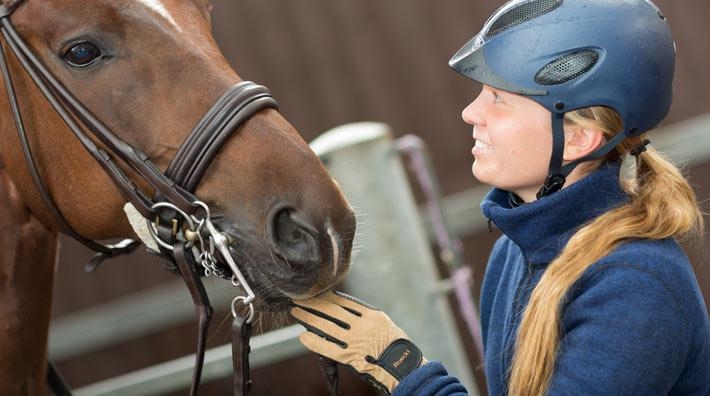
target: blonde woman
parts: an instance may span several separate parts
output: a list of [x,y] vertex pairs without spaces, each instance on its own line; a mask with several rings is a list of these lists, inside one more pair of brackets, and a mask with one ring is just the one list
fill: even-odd
[[[473,176],[494,187],[481,204],[483,214],[505,234],[495,244],[486,270],[480,305],[485,354],[484,365],[490,395],[710,395],[710,327],[707,311],[690,263],[676,240],[702,231],[702,216],[691,188],[676,168],[650,147],[645,132],[657,126],[670,109],[675,48],[666,19],[651,0],[513,0],[499,9],[449,63],[455,71],[484,85],[479,95],[462,113],[463,121],[473,126]],[[336,292],[305,301],[296,301],[292,314],[309,330],[300,339],[310,349],[354,368],[382,388],[395,395],[466,395],[466,390],[439,362],[428,362],[408,337],[383,313]],[[635,167],[632,177],[622,176],[621,163],[626,158]]]

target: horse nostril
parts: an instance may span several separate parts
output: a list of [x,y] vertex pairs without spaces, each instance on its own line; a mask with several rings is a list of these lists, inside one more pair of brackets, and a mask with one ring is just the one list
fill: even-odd
[[297,223],[291,220],[290,215],[291,212],[284,210],[279,213],[276,219],[276,233],[277,243],[291,245],[301,243],[305,243],[307,236],[304,229],[300,227]]
[[300,269],[295,266],[303,267],[312,264],[318,264],[321,260],[321,254],[317,240],[318,232],[303,220],[297,217],[294,211],[286,209],[278,212],[274,219],[272,238],[276,251],[280,253],[289,263],[294,270]]

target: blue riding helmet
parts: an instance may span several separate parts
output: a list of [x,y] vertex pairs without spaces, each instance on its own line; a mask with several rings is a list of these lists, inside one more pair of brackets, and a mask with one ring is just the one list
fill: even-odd
[[[548,191],[541,191],[541,197],[562,188],[565,178],[578,163],[602,157],[627,137],[637,135],[656,127],[668,113],[672,99],[672,86],[675,58],[675,47],[666,18],[650,0],[512,0],[505,4],[488,19],[480,33],[463,46],[450,60],[449,65],[460,74],[489,86],[526,96],[548,109],[553,115],[553,155],[551,161]],[[624,130],[596,151],[585,158],[563,167],[561,158],[564,145],[562,122],[565,113],[590,106],[607,106],[617,111],[624,122]]]

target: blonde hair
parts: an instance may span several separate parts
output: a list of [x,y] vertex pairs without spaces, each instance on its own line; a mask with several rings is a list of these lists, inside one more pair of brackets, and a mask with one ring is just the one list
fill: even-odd
[[[605,256],[626,240],[633,238],[656,239],[685,236],[694,232],[702,233],[703,218],[692,189],[679,170],[651,147],[646,151],[636,158],[636,176],[622,181],[622,185],[631,198],[629,202],[602,215],[584,226],[575,233],[559,256],[551,262],[532,293],[518,331],[508,384],[508,394],[513,395],[542,395],[547,392],[553,374],[560,341],[561,319],[563,300],[571,287],[592,264]],[[605,107],[591,107],[568,113],[565,121],[583,126],[602,130],[607,140],[623,128],[623,122],[616,111]],[[627,139],[598,163],[615,160],[621,157],[646,139],[645,134]]]

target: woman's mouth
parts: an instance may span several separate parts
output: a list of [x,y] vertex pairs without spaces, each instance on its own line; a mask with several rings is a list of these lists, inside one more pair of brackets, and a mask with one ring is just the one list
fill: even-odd
[[473,155],[480,154],[480,153],[493,151],[493,147],[489,144],[477,139],[476,141],[475,139],[475,144],[471,152],[472,152]]

